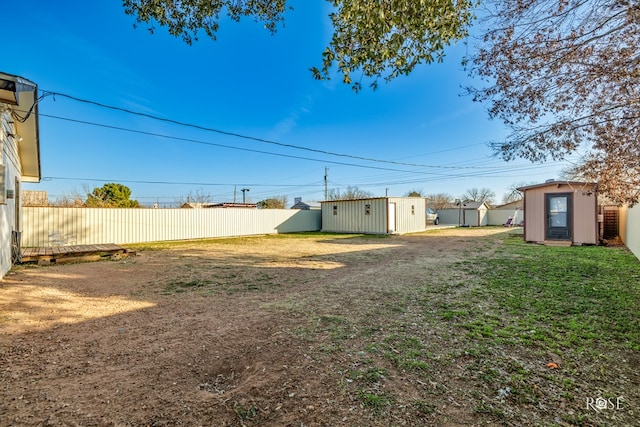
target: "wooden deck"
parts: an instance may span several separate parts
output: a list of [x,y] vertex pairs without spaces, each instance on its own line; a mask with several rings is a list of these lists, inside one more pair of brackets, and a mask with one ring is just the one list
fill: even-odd
[[105,258],[116,258],[125,257],[135,253],[115,244],[100,244],[98,245],[75,245],[47,247],[29,248],[22,248],[21,263],[35,262],[42,263],[80,262],[87,261],[93,261]]

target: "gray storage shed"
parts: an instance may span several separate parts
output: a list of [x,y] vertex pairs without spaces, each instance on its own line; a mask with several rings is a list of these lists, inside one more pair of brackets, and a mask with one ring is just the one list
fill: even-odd
[[462,205],[454,208],[440,209],[438,211],[440,219],[440,223],[445,224],[456,224],[470,226],[484,226],[488,225],[488,214],[489,206],[484,202],[466,201],[461,203]]
[[419,197],[382,197],[351,200],[338,200],[321,202],[322,210],[322,231],[327,232],[360,233],[367,234],[399,234],[423,231],[426,229],[426,199]]

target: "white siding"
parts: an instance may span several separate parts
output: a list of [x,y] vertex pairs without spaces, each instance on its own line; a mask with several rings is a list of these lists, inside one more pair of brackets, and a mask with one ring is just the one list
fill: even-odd
[[396,224],[395,231],[398,233],[407,233],[424,231],[426,228],[426,199],[417,197],[413,198],[408,198],[404,197],[400,198],[393,197],[389,199],[389,203],[396,203]]
[[42,247],[51,245],[49,234],[54,231],[66,236],[72,236],[76,244],[94,244],[113,243],[120,244],[221,237],[308,231],[316,231],[320,229],[320,211],[303,211],[284,209],[123,209],[38,207],[24,207],[23,212],[23,224],[22,245],[26,247]]
[[[15,130],[12,124],[13,120],[7,110],[0,113],[0,164],[5,165],[5,192],[4,196],[6,196],[6,190],[15,190],[16,179],[19,180],[21,173],[17,144],[13,137],[8,137],[7,134],[16,134]],[[18,199],[14,198],[7,198],[3,204],[0,204],[0,280],[10,269],[12,264],[11,259],[11,237],[12,231],[20,231],[20,219],[16,217],[16,210],[15,201]]]

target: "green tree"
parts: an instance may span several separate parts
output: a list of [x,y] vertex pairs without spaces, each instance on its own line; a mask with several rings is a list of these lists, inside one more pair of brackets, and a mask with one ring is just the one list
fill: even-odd
[[287,196],[273,196],[273,197],[262,200],[257,203],[258,208],[267,209],[285,209],[287,204],[288,200]]
[[[344,82],[357,91],[361,88],[361,75],[371,79],[371,87],[376,88],[380,78],[389,81],[401,75],[407,75],[420,64],[443,60],[445,47],[466,37],[472,18],[473,0],[327,0],[333,7],[330,17],[334,30],[330,43],[322,53],[321,66],[309,69],[316,79],[329,79],[334,66]],[[234,21],[239,21],[244,17],[253,17],[257,22],[262,22],[267,30],[273,33],[284,23],[284,14],[292,0],[123,0],[124,12],[133,16],[138,24],[145,24],[152,33],[156,24],[166,27],[171,35],[182,38],[188,45],[197,40],[199,31],[203,32],[214,41],[220,24],[220,13],[228,15]]]
[[637,93],[640,74],[640,2],[624,0],[488,0],[483,3],[487,10],[486,29],[478,50],[471,58],[471,75],[482,79],[485,85],[469,88],[475,100],[487,103],[490,117],[502,120],[513,131],[506,139],[492,144],[495,151],[505,159],[525,158],[535,162],[563,158],[572,153],[587,153],[574,172],[586,179],[599,182],[599,190],[617,202],[636,203],[640,196],[640,125],[640,98]]
[[130,199],[131,191],[127,186],[117,183],[108,183],[100,187],[94,188],[93,192],[88,194],[85,204],[88,207],[108,207],[131,208],[135,208],[139,207],[139,201]]
[[412,190],[406,194],[406,197],[425,197],[422,191],[423,190],[414,190],[416,189]]

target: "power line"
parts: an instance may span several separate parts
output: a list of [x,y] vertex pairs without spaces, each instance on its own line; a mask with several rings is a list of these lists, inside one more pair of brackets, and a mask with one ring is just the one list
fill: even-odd
[[[414,171],[342,162],[305,157],[239,147],[199,140],[133,129],[111,125],[40,113],[40,116],[66,121],[121,131],[193,143],[236,150],[296,159],[347,166],[370,169],[413,174],[427,175],[431,177],[429,180],[434,180],[433,175],[443,178],[453,178],[478,176],[493,177],[501,177],[501,175],[487,175],[491,173],[514,171],[521,171],[540,168],[540,165],[529,165],[525,166],[517,165],[509,166],[481,167],[460,167],[460,169],[472,169],[477,171],[461,174],[441,173],[430,171]],[[446,166],[451,169],[458,168],[454,166]]]
[[214,183],[192,182],[159,181],[135,180],[108,179],[94,178],[66,177],[52,176],[41,177],[43,181],[52,180],[63,180],[84,181],[107,182],[133,183],[142,184],[171,185],[189,185],[212,186],[230,186],[237,185],[263,187],[311,187],[316,186],[320,187],[324,184],[319,183],[303,184],[273,184],[251,183],[244,183],[240,184],[236,183]]
[[[134,111],[126,108],[113,106],[95,101],[79,98],[74,96],[52,91],[43,91],[42,98],[49,96],[60,96],[75,101],[130,114],[177,125],[243,139],[269,144],[327,155],[348,158],[370,162],[391,164],[405,166],[426,168],[449,169],[491,169],[500,168],[499,166],[491,167],[462,166],[462,167],[439,165],[432,165],[403,162],[360,156],[317,149],[279,142],[222,130],[162,117],[146,113]],[[95,123],[83,122],[87,124],[93,124]],[[106,128],[111,126],[103,125]]]
[[232,146],[193,139],[137,130],[123,127],[92,122],[40,113],[39,116],[88,125],[139,134],[200,144],[236,150],[296,159],[354,167],[400,172],[424,174],[435,174],[435,172],[417,171],[411,171],[389,168],[335,161],[318,159],[272,152]]

